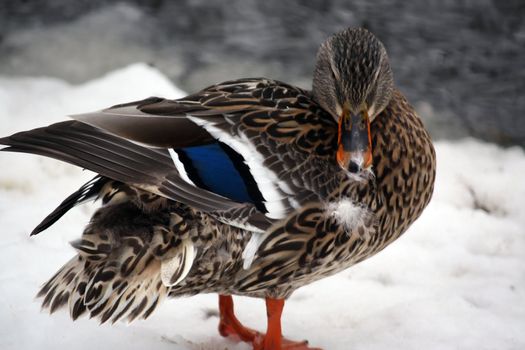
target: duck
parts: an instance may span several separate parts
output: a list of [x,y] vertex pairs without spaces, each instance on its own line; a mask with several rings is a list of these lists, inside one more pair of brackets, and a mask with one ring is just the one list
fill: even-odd
[[[35,228],[31,235],[36,235],[53,225],[70,209],[87,201],[98,200],[100,204],[79,238],[71,243],[77,254],[43,285],[38,293],[44,309],[52,313],[62,308],[67,309],[73,320],[83,315],[106,321],[145,319],[167,298],[207,293],[218,293],[219,333],[223,336],[249,343],[257,350],[312,349],[306,341],[291,341],[282,336],[281,317],[286,300],[299,288],[344,270],[378,253],[403,234],[421,214],[432,198],[436,161],[432,141],[419,116],[396,86],[385,47],[375,35],[363,28],[348,28],[330,36],[318,49],[311,91],[268,78],[246,78],[217,83],[180,99],[152,98],[121,104],[97,112],[73,115],[70,120],[0,138],[2,151],[30,153],[57,159],[95,172],[96,176],[68,197]],[[232,296],[245,296],[265,299],[267,315],[267,328],[265,334],[244,326],[236,316]]]

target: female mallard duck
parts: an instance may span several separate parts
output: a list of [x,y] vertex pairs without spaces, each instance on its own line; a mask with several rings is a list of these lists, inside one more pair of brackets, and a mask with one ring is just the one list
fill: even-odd
[[[155,98],[114,106],[100,112],[73,116],[74,121],[63,122],[0,139],[6,151],[34,153],[62,160],[98,173],[96,177],[70,196],[33,231],[34,235],[47,228],[74,206],[91,198],[102,198],[102,207],[95,213],[80,239],[71,243],[79,253],[44,285],[38,295],[43,298],[43,307],[53,312],[66,304],[73,320],[86,312],[102,321],[148,317],[164,297],[214,292],[219,294],[220,333],[253,343],[254,349],[308,349],[307,344],[284,340],[281,335],[280,319],[284,301],[297,288],[347,268],[377,253],[402,234],[419,216],[431,198],[435,174],[435,156],[430,137],[412,107],[395,87],[385,48],[372,34],[363,29],[348,29],[330,37],[319,49],[311,92],[277,81],[261,78],[236,80],[214,85],[179,100]],[[233,294],[267,299],[268,329],[264,335],[243,326],[233,314]]]

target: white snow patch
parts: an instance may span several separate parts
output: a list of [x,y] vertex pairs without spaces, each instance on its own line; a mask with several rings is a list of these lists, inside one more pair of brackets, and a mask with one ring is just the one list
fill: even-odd
[[[300,340],[307,338],[312,346],[333,350],[360,349],[525,349],[525,184],[525,153],[519,148],[506,149],[472,139],[455,142],[437,142],[438,169],[434,198],[421,217],[404,236],[376,256],[341,273],[300,289],[288,300],[283,317],[283,331],[288,338]],[[69,194],[94,175],[57,161],[29,155],[0,153],[0,225],[2,236],[0,243],[0,348],[4,350],[41,348],[108,349],[226,349],[247,350],[252,347],[220,337],[217,332],[217,317],[205,317],[206,313],[217,308],[217,295],[204,295],[165,301],[150,319],[127,325],[121,324],[100,326],[93,320],[83,319],[72,323],[65,311],[50,316],[39,312],[40,301],[33,298],[38,288],[75,254],[67,242],[78,238],[93,209],[87,205],[73,210],[51,228],[35,237],[28,236],[35,225]],[[181,95],[158,71],[142,64],[128,67],[86,84],[74,86],[52,78],[0,78],[0,136],[64,120],[67,114],[96,110],[115,104],[157,95],[174,98]],[[265,330],[264,301],[250,298],[236,298],[236,313],[245,324],[259,330]]]

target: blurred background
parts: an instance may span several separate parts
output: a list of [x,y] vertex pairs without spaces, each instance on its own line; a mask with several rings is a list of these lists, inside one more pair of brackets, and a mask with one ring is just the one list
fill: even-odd
[[0,76],[54,76],[72,83],[81,83],[134,62],[146,62],[158,68],[183,90],[191,92],[216,82],[239,77],[264,76],[310,88],[315,55],[319,44],[329,35],[350,26],[364,26],[376,34],[387,46],[397,84],[422,115],[435,138],[456,138],[468,135],[503,145],[525,145],[525,97],[525,0],[432,0],[407,2],[402,0],[313,0],[238,0],[226,1],[192,0],[173,1],[161,0],[131,0],[118,2],[106,0],[0,0]]
[[[185,0],[179,1],[157,0],[0,0],[0,136],[61,121],[69,114],[85,112],[154,95],[177,98],[184,94],[177,87],[189,93],[217,82],[243,77],[265,76],[309,88],[318,45],[331,34],[350,26],[364,26],[376,34],[387,46],[397,85],[421,114],[434,137],[438,161],[437,178],[432,202],[406,235],[372,259],[336,275],[301,289],[288,300],[283,322],[287,336],[297,340],[307,336],[313,345],[332,350],[361,349],[441,350],[446,349],[525,349],[525,180],[525,95],[525,0]],[[162,305],[149,321],[102,327],[86,318],[73,323],[65,311],[51,316],[39,312],[40,301],[33,298],[40,285],[76,252],[66,243],[76,239],[98,203],[74,209],[44,234],[29,238],[29,233],[55,206],[94,174],[67,164],[42,157],[2,153],[0,157],[0,350],[61,349],[89,350],[141,349],[238,350],[250,348],[221,338],[217,332],[216,295],[200,295],[189,299],[176,299]],[[244,297],[237,305],[241,321],[258,330],[266,326],[262,301]],[[472,139],[447,141],[468,136],[487,141]]]

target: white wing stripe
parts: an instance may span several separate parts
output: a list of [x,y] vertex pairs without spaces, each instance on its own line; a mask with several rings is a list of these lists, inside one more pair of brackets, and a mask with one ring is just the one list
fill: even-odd
[[187,173],[182,162],[180,160],[175,150],[170,148],[171,149],[168,149],[169,153],[178,172],[181,178],[186,182],[191,185],[195,186],[194,182],[189,178]]
[[279,180],[274,172],[262,165],[264,161],[262,156],[250,142],[248,138],[242,134],[236,138],[217,127],[213,123],[194,116],[187,116],[191,121],[202,127],[207,131],[215,138],[228,145],[242,156],[247,164],[254,179],[263,197],[267,211],[266,216],[273,219],[280,219],[286,216],[287,210],[282,201],[285,198],[277,185]]

